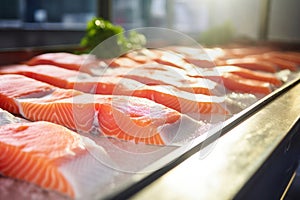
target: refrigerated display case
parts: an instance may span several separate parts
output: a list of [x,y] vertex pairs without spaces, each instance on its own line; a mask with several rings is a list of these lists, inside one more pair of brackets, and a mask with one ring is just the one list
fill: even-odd
[[[146,199],[150,198],[165,199],[271,199],[284,198],[297,173],[300,139],[299,135],[300,129],[299,119],[300,115],[300,77],[298,72],[293,79],[252,105],[224,122],[222,126],[213,130],[209,136],[197,138],[184,148],[172,147],[166,147],[161,153],[154,156],[144,172],[138,173],[118,172],[119,175],[107,181],[107,185],[99,189],[98,198],[119,199],[129,198],[134,199]],[[282,2],[276,1],[262,1],[265,3],[253,3],[255,8],[259,5],[262,13],[262,18],[258,18],[254,25],[242,24],[253,31],[247,36],[253,37],[250,41],[251,46],[270,47],[275,47],[283,51],[288,50],[299,51],[300,47],[296,39],[299,28],[284,31],[274,27],[280,27],[277,12]],[[0,51],[0,65],[19,63],[39,54],[49,52],[72,51],[81,47],[76,46],[57,45],[48,47],[32,47],[25,49],[5,49]],[[126,7],[114,6],[118,10],[129,10],[140,5],[141,0]],[[206,27],[208,14],[203,13],[203,24],[198,26],[199,30]],[[164,1],[170,5],[181,5],[182,1]],[[166,24],[176,27],[181,27],[168,18]],[[299,21],[295,20],[298,15],[291,14],[293,27]],[[141,25],[143,20],[139,19],[127,26]],[[243,47],[244,43],[227,43],[225,47],[239,45]],[[298,3],[294,1],[288,1],[288,8]],[[120,157],[119,162],[127,162],[116,153],[116,158]],[[132,143],[127,148],[139,148]],[[132,162],[139,162],[138,158],[130,158]],[[182,15],[186,12],[184,7],[180,7]],[[219,10],[221,5],[215,5],[215,11]],[[211,4],[204,2],[202,9]],[[122,23],[116,14],[115,21]],[[190,26],[186,25],[183,29],[190,30]],[[155,17],[161,17],[161,13],[157,12]],[[133,16],[142,14],[137,11]],[[245,33],[245,30],[240,30],[239,33]],[[149,147],[152,152],[156,148]],[[238,4],[236,0],[230,3]],[[227,15],[234,17],[233,13]],[[286,20],[291,19],[287,15]],[[234,26],[238,26],[238,20]]]

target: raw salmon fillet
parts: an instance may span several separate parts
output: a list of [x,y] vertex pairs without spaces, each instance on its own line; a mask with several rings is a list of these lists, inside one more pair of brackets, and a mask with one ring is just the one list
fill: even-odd
[[157,85],[149,86],[133,80],[125,78],[115,77],[114,78],[108,77],[102,77],[98,78],[85,80],[81,83],[80,81],[76,82],[73,88],[82,91],[89,93],[102,94],[107,94],[120,95],[140,97],[148,99],[176,110],[184,114],[189,114],[191,113],[199,115],[204,114],[221,114],[225,115],[230,113],[223,104],[224,98],[222,97],[208,95],[202,94],[196,94],[189,92],[178,90],[176,87],[164,85]]
[[[190,115],[196,114],[198,116],[202,114],[219,114],[226,115],[230,113],[224,105],[224,97],[220,96],[214,96],[203,94],[196,94],[176,89],[175,87],[169,86],[163,86],[159,85],[155,86],[149,86],[141,84],[137,84],[131,80],[123,79],[115,85],[118,86],[113,90],[113,94],[132,96],[140,97],[149,99],[163,105],[176,110],[181,113],[185,114]],[[121,86],[126,86],[124,87],[119,87],[121,82]],[[195,119],[199,119],[198,117]]]
[[[108,70],[103,72],[102,76],[106,76],[102,78],[91,76],[85,73],[65,69],[50,65],[38,65],[34,66],[20,65],[12,65],[0,68],[0,74],[19,74],[23,75],[63,88],[72,88],[76,84],[80,88],[84,87],[84,88],[88,88],[91,83],[95,84],[104,85],[106,80],[115,79],[115,82],[121,82],[119,77],[128,78],[143,83],[147,85],[171,85],[185,91],[202,94],[210,94],[212,90],[216,87],[216,83],[212,81],[207,79],[195,78],[189,77],[183,74],[181,77],[171,71],[153,70],[149,68],[144,68],[132,69],[128,68],[121,70],[119,68],[115,70]],[[104,92],[99,94],[105,94]],[[84,90],[86,93],[86,89]]]
[[[117,95],[136,96],[150,99],[156,102],[172,108],[178,111],[186,114],[190,113],[192,108],[196,106],[193,112],[194,114],[198,110],[198,115],[204,112],[205,114],[209,113],[226,114],[230,113],[225,108],[219,104],[222,103],[222,97],[213,97],[215,96],[197,94],[191,93],[194,91],[193,87],[185,88],[191,92],[187,92],[177,89],[176,87],[165,85],[149,86],[134,80],[126,78],[105,76],[101,77],[92,77],[85,73],[77,72],[77,77],[69,76],[69,72],[73,73],[74,71],[60,68],[48,65],[43,65],[31,66],[22,65],[18,66],[7,66],[0,69],[0,74],[14,73],[18,74],[22,74],[38,80],[47,82],[56,86],[71,89],[75,89],[83,92],[95,94]],[[66,75],[63,75],[64,71],[66,71]],[[211,83],[208,80],[208,85]],[[207,99],[211,100],[209,103]],[[202,85],[206,85],[203,82]]]
[[[180,82],[184,80],[192,82],[197,79],[192,80],[186,77],[187,76],[196,78],[211,79],[225,86],[226,88],[236,92],[251,92],[254,94],[267,94],[271,92],[273,86],[279,87],[282,83],[276,76],[271,73],[276,71],[276,67],[274,63],[253,58],[244,58],[228,60],[222,60],[219,62],[225,64],[231,60],[242,62],[241,67],[235,66],[218,66],[206,69],[203,67],[213,67],[203,65],[199,68],[192,67],[188,62],[188,57],[176,55],[176,53],[159,51],[157,50],[150,51],[160,54],[155,56],[148,56],[144,55],[148,60],[157,62],[162,64],[158,65],[153,64],[145,64],[141,66],[134,65],[135,69],[131,73],[128,68],[108,69],[104,74],[116,74],[120,73],[122,77],[131,78],[140,81],[149,82],[153,81],[152,74],[156,74],[155,77],[163,77],[160,82],[164,82],[170,74],[181,78]],[[198,62],[201,62],[209,57],[202,51],[196,48],[195,52],[191,52],[191,54],[196,54],[204,57]],[[140,59],[143,55],[143,51],[141,52],[132,52],[126,56],[128,56],[133,59],[138,60],[133,57],[136,56]],[[207,69],[215,71],[215,75],[207,74]],[[253,87],[255,83],[259,83],[257,88]],[[263,52],[267,52],[267,49],[259,49]],[[191,51],[195,49],[187,48],[186,51]],[[236,78],[240,80],[231,80],[231,78]],[[201,92],[197,92],[197,88],[193,90],[200,94]],[[219,81],[215,78],[219,75]],[[171,49],[177,50],[174,46]],[[249,51],[253,53],[255,49]],[[234,83],[235,87],[232,87],[232,83]],[[228,73],[234,74],[229,76]],[[248,53],[248,49],[244,51]],[[211,85],[207,81],[207,85]],[[163,55],[162,58],[158,55]],[[139,70],[140,67],[144,70]],[[172,77],[172,80],[177,79]],[[163,61],[158,59],[165,59]],[[253,69],[259,70],[257,72]],[[206,93],[202,91],[202,94]]]
[[[198,94],[208,94],[202,88],[198,88],[193,85],[206,85],[209,89],[210,94],[218,93],[218,89],[221,85],[230,90],[237,92],[250,92],[253,94],[257,94],[261,93],[265,95],[267,90],[267,95],[272,90],[273,86],[278,87],[282,85],[282,81],[275,76],[271,73],[258,71],[253,71],[248,69],[235,66],[217,66],[214,68],[210,68],[193,71],[186,72],[180,69],[176,69],[175,72],[178,76],[176,79],[183,78],[179,81],[184,82],[184,80],[193,87],[193,91],[190,91],[190,88],[186,89],[180,89],[182,90]],[[138,73],[139,71],[137,68],[136,72],[134,71],[132,76],[130,72],[125,75],[120,75],[127,78],[129,78],[134,75],[134,79],[152,83],[150,82],[154,80],[148,76],[143,77],[145,73]],[[145,66],[146,69],[152,69],[157,71],[164,70],[170,72],[172,71],[172,67],[168,66],[164,66],[160,65],[161,69],[149,66]],[[229,85],[224,81],[229,82],[235,82],[235,87],[226,87]],[[257,86],[257,90],[253,87],[257,82],[261,82]],[[162,83],[167,79],[159,79],[157,81],[161,80]],[[225,75],[229,73],[235,76]],[[206,81],[211,79],[213,82]],[[243,81],[237,81],[237,79],[241,80]],[[200,82],[197,84],[196,82]],[[152,73],[155,74],[155,72]],[[188,76],[188,78],[185,77]],[[251,88],[251,90],[248,89]]]
[[293,71],[297,71],[298,67],[297,63],[292,61],[287,60],[279,57],[274,56],[273,57],[271,53],[266,53],[264,54],[248,56],[246,57],[255,58],[258,60],[266,61],[272,63],[278,67],[278,68],[282,70],[287,69]]
[[[262,47],[258,47],[236,48],[229,49],[221,48],[202,48],[194,46],[195,47],[181,46],[171,46],[166,48],[170,50],[174,51],[182,55],[184,59],[188,61],[192,61],[191,63],[203,68],[208,67],[213,67],[215,66],[214,61],[219,60],[224,60],[234,58],[241,58],[246,56],[260,54],[268,52],[272,50],[273,49]],[[209,65],[203,65],[203,61],[206,61],[212,63]]]
[[24,62],[28,65],[35,65],[46,64],[58,66],[62,68],[73,70],[80,71],[91,74],[97,71],[99,67],[106,67],[107,65],[106,63],[110,61],[108,60],[100,60],[95,58],[97,57],[90,55],[86,54],[78,55],[72,54],[70,53],[60,52],[58,53],[47,53],[36,56],[29,60],[30,61]]
[[[202,76],[201,68],[214,66],[199,65],[189,61],[194,59],[196,63],[198,58],[201,62],[205,60],[210,63],[210,56],[219,65],[228,65],[231,63],[237,66],[230,66],[230,73],[240,76],[242,81],[229,80],[230,77],[238,77],[236,76],[228,76],[221,78],[225,81],[235,82],[236,86],[229,89],[238,92],[244,92],[251,91],[248,89],[243,90],[244,86],[251,88],[253,85],[252,79],[264,82],[268,82],[275,86],[280,86],[281,82],[275,76],[271,77],[268,73],[260,73],[261,70],[271,72],[275,72],[279,68],[288,68],[294,70],[294,66],[283,60],[279,61],[275,56],[276,62],[271,59],[261,59],[254,56],[260,52],[264,55],[268,55],[269,48],[245,48],[223,49],[218,48],[212,49],[201,49],[186,47],[169,47],[165,50],[157,49],[143,49],[136,51],[129,52],[122,57],[116,58],[111,60],[109,67],[103,68],[100,74],[94,74],[94,75],[117,76],[133,79],[148,85],[171,85],[176,87],[181,90],[199,94],[213,94],[211,89],[216,87],[216,83],[208,82],[207,79],[214,80],[209,77]],[[251,90],[256,94],[262,91],[262,87],[259,91]],[[149,67],[149,65],[156,65],[156,67]],[[198,69],[194,65],[201,66]],[[227,73],[229,68],[225,69]],[[218,55],[218,59],[214,58]],[[224,84],[225,87],[229,84]],[[247,55],[253,55],[253,57],[249,56]],[[164,69],[169,68],[168,71]],[[194,78],[201,78],[200,80]],[[194,79],[190,79],[192,76]]]
[[265,95],[271,93],[273,88],[281,86],[282,82],[278,78],[272,74],[264,72],[253,71],[235,66],[217,66],[217,67],[203,71],[203,76],[210,79],[223,85],[228,89],[235,92],[255,94],[256,95],[262,94]]
[[216,66],[215,69],[217,72],[218,73],[221,75],[225,73],[229,73],[237,75],[246,79],[251,79],[259,81],[267,82],[272,84],[277,87],[282,85],[282,81],[277,78],[274,74],[265,72],[257,71],[253,71],[248,69],[235,66]]
[[[253,71],[248,69],[235,66],[217,66],[214,68],[200,69],[196,69],[193,71],[189,71],[187,72],[181,69],[170,67],[172,66],[149,64],[151,65],[144,65],[140,68],[136,68],[130,71],[127,67],[123,72],[123,68],[107,70],[104,75],[108,74],[108,76],[113,75],[129,78],[139,81],[139,82],[172,85],[176,85],[176,84],[172,84],[171,80],[177,80],[177,89],[178,88],[184,91],[199,94],[210,94],[217,93],[218,86],[215,81],[211,82],[207,80],[217,80],[214,78],[219,77],[220,80],[226,81],[230,78],[234,77],[243,80],[243,84],[237,81],[233,80],[228,81],[235,81],[236,87],[234,88],[227,88],[234,91],[243,92],[249,92],[250,90],[243,88],[251,87],[253,88],[253,84],[258,81],[262,82],[266,82],[263,87],[267,87],[265,91],[270,90],[271,84],[277,87],[282,85],[282,82],[276,76],[271,73],[258,71]],[[225,77],[221,77],[226,75],[223,73],[231,73],[237,76]],[[251,90],[254,93],[260,93],[261,89],[257,90]],[[170,80],[168,84],[166,83],[169,77]],[[219,83],[222,85],[227,86],[227,84]],[[185,89],[185,85],[190,86]],[[190,87],[194,90],[192,92]]]
[[17,106],[14,100],[16,98],[21,98],[27,96],[35,96],[42,95],[46,93],[51,92],[54,88],[54,87],[48,84],[41,82],[33,80],[33,79],[17,75],[7,75],[3,76],[0,76],[0,108],[10,111],[11,113],[20,114]]
[[184,114],[197,113],[198,115],[211,113],[212,114],[221,114],[225,115],[230,113],[223,105],[224,98],[222,97],[199,94],[196,94],[177,89],[176,87],[164,85],[157,85],[149,86],[133,80],[125,78],[119,78],[103,77],[98,79],[92,80],[94,79],[83,81],[84,85],[77,82],[74,86],[74,88],[88,93],[120,95],[141,97],[149,99],[166,106],[176,110]]
[[265,82],[254,80],[245,79],[237,75],[230,73],[224,73],[222,76],[222,81],[226,88],[227,88],[233,91],[250,93],[253,94],[268,94],[272,92],[271,85],[267,82]]
[[53,85],[63,88],[68,88],[69,83],[68,79],[74,78],[80,75],[83,76],[85,75],[89,77],[89,75],[84,73],[76,72],[78,71],[69,70],[50,65],[39,65],[35,66],[21,65],[8,65],[10,66],[5,66],[0,68],[0,74],[18,74],[22,75]]
[[134,61],[134,62],[143,64],[148,63],[161,56],[156,53],[151,51],[151,50],[145,48],[136,51],[132,51],[125,54],[124,57],[128,58]]
[[224,65],[225,63],[231,65],[242,66],[246,68],[257,70],[261,70],[265,71],[274,72],[274,69],[288,69],[295,72],[298,68],[297,63],[300,64],[299,54],[298,56],[293,52],[286,52],[274,51],[274,49],[263,47],[231,48],[233,49],[209,48],[204,49],[199,48],[176,46],[166,48],[173,51],[174,51],[183,55],[183,59],[189,63],[193,64],[202,68],[209,68],[214,67],[217,65]]
[[[182,115],[176,111],[144,98],[120,96],[109,96],[85,94],[78,95],[71,98],[67,98],[55,100],[57,97],[52,98],[51,95],[60,96],[54,93],[41,98],[21,99],[16,100],[19,104],[22,116],[33,121],[43,120],[57,123],[78,131],[89,132],[95,135],[102,134],[106,136],[139,143],[162,145],[166,144],[163,138],[166,134],[161,130],[165,126],[174,126],[181,121]],[[191,123],[194,120],[190,119]],[[60,93],[64,91],[60,90]]]
[[[189,62],[183,55],[178,53],[175,51],[171,51],[167,49],[168,50],[154,49],[142,49],[137,51],[133,51],[128,53],[124,55],[124,57],[129,58],[138,63],[143,64],[157,64],[169,66],[179,69],[186,71],[184,72],[195,71],[198,67],[194,65],[195,64]],[[211,67],[215,65],[210,61],[208,60],[202,60],[198,61],[204,64],[200,67]],[[133,67],[139,66],[137,65],[133,65]],[[205,59],[208,59],[207,55]]]
[[277,70],[277,66],[273,63],[266,61],[260,60],[256,58],[249,58],[245,57],[247,58],[238,58],[230,59],[223,61],[219,61],[215,63],[218,65],[232,65],[241,67],[252,70],[256,70],[268,72],[275,73]]
[[284,52],[274,51],[272,52],[265,53],[269,56],[278,58],[288,61],[296,63],[298,67],[300,64],[300,53],[298,52]]
[[143,88],[138,88],[133,91],[133,96],[142,97],[147,98],[183,113],[193,117],[196,119],[201,119],[202,114],[209,114],[213,115],[214,114],[229,115],[230,113],[226,108],[224,104],[224,97],[204,95],[202,94],[195,94],[189,93],[184,91],[176,90],[176,88],[170,87],[166,87],[154,86],[150,87],[146,86]]
[[129,68],[133,68],[141,65],[141,63],[135,61],[127,57],[119,57],[117,58],[112,59],[108,62],[107,63],[107,67],[113,68],[124,67]]
[[143,49],[139,51],[134,51],[129,53],[125,55],[124,56],[129,58],[137,62],[139,62],[143,64],[151,62],[155,62],[161,64],[175,67],[179,69],[182,69],[186,71],[194,70],[195,66],[192,65],[185,60],[183,56],[173,51],[154,49],[148,50],[150,49]]
[[231,58],[240,58],[251,55],[261,54],[272,51],[274,49],[269,47],[268,47],[250,46],[249,47],[245,47],[229,48],[223,48],[222,50],[226,56],[224,57]]
[[[174,86],[180,90],[186,91],[195,94],[207,94],[207,95],[216,93],[217,87],[215,78],[219,75],[219,79],[227,80],[229,76],[222,78],[224,72],[237,75],[229,77],[230,78],[236,77],[243,80],[243,84],[234,80],[228,80],[230,81],[235,81],[236,87],[227,88],[234,91],[241,92],[245,86],[250,87],[254,86],[252,80],[266,82],[265,86],[269,83],[276,86],[281,85],[281,81],[272,74],[264,72],[253,71],[234,66],[222,66],[214,68],[213,75],[211,75],[211,72],[203,69],[199,70],[194,69],[187,72],[181,69],[175,68],[168,66],[146,65],[141,69],[131,69],[127,68],[118,72],[114,73],[115,69],[108,70],[105,72],[103,77],[94,77],[82,72],[78,72],[61,68],[55,66],[47,65],[28,66],[26,65],[13,65],[9,66],[0,67],[0,74],[21,74],[59,87],[64,88],[74,88],[84,92],[102,94],[111,94],[117,84],[120,86],[126,82],[127,85],[121,86],[125,88],[129,87],[132,89],[143,86],[141,82],[147,83],[149,86],[161,84],[160,87],[165,87],[166,85],[170,85]],[[254,93],[260,93],[262,89],[256,90],[258,91],[253,90]],[[142,74],[150,74],[150,76],[146,76]],[[244,92],[250,92],[247,88]],[[222,84],[226,87],[228,84]]]
[[[41,120],[48,121],[65,126],[74,130],[96,134],[102,134],[106,136],[118,138],[119,139],[133,141],[137,143],[142,143],[159,145],[163,145],[172,141],[165,141],[165,138],[171,138],[168,132],[163,131],[164,127],[174,127],[172,135],[176,134],[176,128],[181,122],[184,119],[195,126],[199,126],[205,124],[202,122],[197,122],[190,118],[181,114],[177,111],[160,104],[158,104],[153,101],[143,98],[129,96],[107,95],[98,95],[86,94],[73,90],[55,88],[49,93],[41,95],[43,96],[18,98],[12,99],[18,107],[19,112],[23,117],[32,121],[37,121]],[[216,108],[209,107],[211,103],[206,101],[207,106],[203,113]],[[30,79],[20,75],[14,75],[26,79]],[[1,75],[0,77],[10,76],[12,75]],[[34,82],[39,83],[39,81],[31,79]],[[21,90],[22,86],[17,87]],[[7,110],[11,112],[13,110]]]
[[115,77],[121,77],[130,79],[135,80],[142,83],[146,85],[170,85],[175,87],[181,90],[197,94],[208,94],[206,95],[212,94],[212,90],[216,88],[217,84],[211,80],[197,77],[197,78],[187,76],[187,74],[182,70],[177,69],[172,67],[166,66],[159,64],[145,64],[147,65],[142,65],[129,68],[127,67],[109,68],[104,72],[103,72],[102,76]]
[[[188,73],[190,77],[205,77],[205,79],[209,79],[216,83],[219,83],[219,86],[211,90],[211,94],[217,93],[221,93],[223,92],[218,92],[218,88],[223,86],[227,89],[236,92],[248,93],[253,94],[268,94],[272,92],[273,86],[279,87],[282,83],[278,78],[273,75],[269,73],[263,72],[257,72],[241,68],[234,66],[220,66],[215,68],[214,67],[212,71],[211,68],[207,70],[202,70],[201,74]],[[180,99],[184,96],[187,100],[191,93],[194,97],[194,102],[191,101],[192,104],[197,102],[195,99],[202,99],[197,97],[202,95],[200,94],[193,94],[193,92],[188,93],[184,91],[176,90],[172,88],[168,88],[170,92],[171,90],[173,94],[177,94],[177,98]],[[163,88],[159,86],[152,86],[149,90],[156,87],[156,90],[160,90],[166,91],[167,87]],[[212,103],[216,103],[216,101],[211,100]],[[167,96],[170,93],[165,92]],[[222,101],[217,101],[218,103],[222,103]],[[153,98],[152,100],[159,102]],[[212,99],[215,97],[211,95]],[[168,106],[166,103],[163,104]],[[179,107],[175,108],[178,110]],[[202,94],[206,94],[202,92]],[[202,101],[198,101],[199,103]],[[148,93],[151,94],[151,92]]]
[[198,48],[194,47],[180,46],[169,46],[171,47],[167,47],[167,49],[175,52],[181,55],[185,61],[196,66],[203,68],[210,68],[215,66],[215,64],[212,59],[209,55],[205,49]]
[[[105,172],[104,168],[100,169],[100,163],[95,162],[94,166],[90,166],[88,161],[94,159],[89,153],[86,148],[93,149],[99,154],[105,155],[105,151],[90,140],[71,131],[64,127],[52,123],[42,122],[35,122],[11,124],[0,126],[0,148],[1,152],[0,159],[0,172],[2,175],[18,179],[24,180],[37,185],[45,189],[55,191],[72,198],[77,198],[88,197],[91,191],[90,184],[84,185],[93,180],[84,180],[83,174],[87,175],[87,171],[83,167],[87,168],[90,174],[96,175],[100,175]],[[98,183],[95,181],[92,189],[94,190]],[[77,170],[77,173],[69,173],[75,170]],[[101,180],[101,175],[97,178]],[[107,175],[103,174],[104,178]]]

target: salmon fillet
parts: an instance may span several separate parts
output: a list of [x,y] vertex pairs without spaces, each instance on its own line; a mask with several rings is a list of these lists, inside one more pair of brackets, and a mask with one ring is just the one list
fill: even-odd
[[[16,179],[24,180],[39,186],[44,189],[57,192],[70,198],[79,199],[87,198],[92,200],[94,192],[98,190],[99,185],[105,185],[114,175],[111,170],[107,168],[99,161],[104,161],[110,164],[110,160],[105,150],[86,137],[80,135],[62,126],[48,122],[42,121],[37,122],[15,123],[0,126],[0,174]],[[97,155],[97,159],[93,158]]]
[[10,124],[0,127],[0,147],[1,151],[0,162],[0,171],[3,175],[28,181],[47,189],[54,190],[69,196],[74,197],[74,191],[70,183],[66,179],[64,175],[59,171],[58,167],[75,155],[85,152],[80,136],[60,126],[46,122],[36,122],[34,123],[26,123]]
[[[41,120],[48,121],[65,126],[74,130],[96,134],[102,134],[109,137],[114,137],[119,139],[133,141],[137,143],[142,143],[159,145],[163,145],[170,142],[162,139],[166,137],[171,138],[168,133],[163,131],[163,127],[174,127],[178,126],[183,118],[196,126],[204,125],[204,122],[196,122],[191,118],[184,116],[177,111],[155,102],[144,98],[130,96],[106,95],[99,95],[85,94],[77,91],[57,88],[53,88],[52,92],[35,97],[25,97],[12,99],[18,107],[19,112],[23,117],[32,121],[37,121]],[[213,111],[213,107],[207,107],[203,112]],[[26,80],[30,78],[19,75],[14,75]],[[10,75],[1,75],[0,77],[12,76]],[[174,128],[174,132],[170,134],[176,134],[176,128]],[[31,79],[34,82],[39,83],[39,81]],[[208,102],[204,104],[210,105],[212,103]],[[22,86],[17,87],[21,90]]]
[[172,67],[166,66],[159,64],[145,64],[147,65],[142,65],[129,68],[128,67],[108,68],[101,76],[116,77],[121,77],[130,79],[135,80],[146,85],[170,85],[175,87],[181,90],[197,94],[205,94],[209,95],[216,88],[217,84],[209,79],[201,78],[189,77],[184,70],[177,69]]
[[269,52],[265,54],[272,57],[273,57],[282,59],[288,61],[295,63],[299,66],[300,64],[300,53],[298,52],[286,52],[272,51],[274,52]]
[[[160,145],[164,145],[165,143],[161,137],[162,133],[160,130],[165,124],[172,124],[180,121],[181,115],[176,111],[146,99],[136,97],[116,96],[108,96],[98,95],[83,94],[72,97],[74,98],[66,98],[58,100],[53,99],[49,102],[50,97],[46,96],[41,98],[23,99],[19,99],[17,100],[19,104],[22,116],[33,121],[44,120],[63,125],[70,128],[78,131],[89,132],[97,135],[99,133],[109,137],[112,137],[137,143],[142,143]],[[59,96],[57,93],[53,95]]]
[[96,57],[91,55],[85,54],[79,55],[68,53],[63,52],[59,52],[57,53],[47,53],[36,56],[29,60],[30,61],[24,62],[28,65],[53,65],[58,66],[62,68],[78,71],[79,71],[91,74],[95,71],[97,71],[100,66],[106,67],[108,65],[105,63],[110,61],[96,59]]
[[[253,94],[268,94],[272,92],[272,90],[270,85],[268,82],[264,82],[255,80],[251,80],[242,78],[234,74],[230,73],[224,73],[222,77],[222,80],[226,88],[227,88],[233,91],[250,93]],[[244,86],[245,87],[240,87],[240,86]]]
[[[18,74],[26,76],[49,84],[54,85],[61,88],[68,88],[69,83],[68,79],[75,77],[82,73],[80,73],[76,71],[70,70],[65,69],[50,65],[43,65],[31,66],[33,67],[26,65],[9,65],[0,68],[0,74]],[[84,73],[81,74],[85,75]]]
[[[218,62],[220,64],[227,64],[233,61],[233,64],[241,64],[242,67],[229,65],[227,66],[215,66],[213,70],[220,80],[227,81],[235,83],[235,87],[231,87],[228,82],[222,85],[235,92],[253,92],[253,94],[257,94],[263,92],[263,94],[270,93],[271,89],[269,83],[277,87],[283,84],[275,75],[269,72],[275,72],[277,68],[276,69],[275,63],[262,60],[260,59],[248,57],[248,58],[231,59]],[[135,69],[131,73],[127,67],[125,71],[121,68],[108,70],[104,74],[118,74],[119,69],[121,76],[134,79],[140,81],[149,82],[153,81],[151,75],[156,73],[155,77],[164,77],[160,79],[162,83],[170,74],[182,78],[180,81],[186,80],[187,81],[192,81],[197,79],[190,80],[186,75],[190,77],[215,80],[216,76],[211,76],[204,67],[209,67],[202,64],[201,68],[192,67],[182,60],[183,59],[188,60],[188,57],[175,55],[170,52],[166,52],[160,51],[161,55],[165,55],[165,61],[167,58],[169,62],[157,61],[160,56],[156,56],[154,60],[163,64],[158,65],[152,64],[145,64],[139,67],[135,65]],[[202,56],[201,62],[208,57],[203,50],[196,49],[196,50],[188,48],[185,51],[197,51],[195,52],[189,52],[192,56],[198,55],[198,59]],[[134,55],[141,58],[141,52],[130,53],[130,58],[134,59]],[[257,81],[266,82],[265,84],[259,84],[257,91],[253,86]],[[236,76],[223,75],[226,77],[222,77],[224,72],[225,74],[231,73]],[[237,78],[242,81],[231,80],[229,78]],[[139,70],[139,68],[150,70],[149,71],[143,70]],[[263,53],[268,49],[261,49]],[[151,52],[160,52],[151,50]],[[181,66],[189,66],[188,68]],[[207,81],[207,85],[211,85]],[[147,73],[147,76],[142,76]],[[172,77],[172,80],[177,79]],[[249,51],[253,53],[253,50]],[[150,62],[148,56],[148,62]],[[197,89],[193,90],[197,92]],[[215,81],[220,83],[220,81]],[[160,75],[165,74],[167,75]]]
[[273,63],[266,61],[260,60],[256,58],[233,58],[235,59],[230,59],[223,61],[219,61],[215,63],[218,65],[232,65],[248,69],[252,70],[256,70],[268,72],[275,73],[277,70],[277,66]]
[[19,114],[19,110],[14,100],[16,98],[21,98],[25,96],[30,96],[36,95],[34,96],[42,95],[46,93],[51,92],[54,88],[54,87],[48,84],[41,82],[33,80],[33,79],[17,75],[6,75],[4,76],[0,76],[0,108],[5,109],[3,110],[8,110],[12,113]]
[[[191,93],[195,90],[192,87],[188,88],[188,83],[186,90],[190,90],[190,92],[186,92],[178,89],[176,87],[165,85],[149,86],[134,80],[126,78],[105,76],[101,77],[92,77],[85,73],[78,72],[76,77],[69,76],[68,72],[64,76],[63,72],[68,71],[75,72],[75,71],[60,68],[53,66],[47,65],[27,66],[24,65],[20,66],[8,66],[0,69],[1,74],[11,73],[22,74],[54,85],[59,87],[64,86],[63,88],[75,89],[83,92],[95,94],[136,96],[146,98],[169,107],[171,102],[175,103],[170,107],[182,113],[186,114],[190,113],[190,109],[181,109],[187,107],[191,108],[196,104],[196,110],[199,110],[198,115],[203,112],[208,113],[228,114],[229,112],[222,106],[217,104],[222,103],[221,98],[211,98],[210,95],[204,95]],[[181,105],[173,101],[175,100],[181,102]],[[205,86],[205,83],[198,82]],[[211,102],[206,101],[210,98]],[[209,86],[210,82],[211,81],[207,81]],[[217,105],[212,107],[209,105]],[[200,86],[199,90],[203,87]],[[200,105],[201,109],[198,109]],[[180,96],[175,96],[180,94]],[[49,71],[48,68],[51,68]]]
[[[206,94],[208,90],[211,94],[215,90],[217,86],[216,82],[212,82],[208,81],[211,77],[220,76],[220,79],[224,73],[231,73],[236,75],[244,79],[254,80],[270,83],[277,87],[282,85],[282,81],[277,78],[274,74],[266,72],[249,70],[250,69],[243,68],[236,66],[217,66],[211,70],[211,68],[205,69],[196,69],[187,72],[181,69],[174,68],[170,66],[150,64],[151,65],[143,65],[142,67],[131,70],[127,68],[123,72],[122,68],[107,70],[104,75],[108,74],[108,76],[115,74],[115,75],[136,80],[140,82],[153,83],[152,85],[158,84],[175,85],[171,83],[167,84],[165,83],[168,78],[172,80],[177,80],[178,85],[177,86],[179,89],[190,92],[190,88],[184,88],[185,84],[193,87],[193,93],[202,94]],[[237,88],[240,88],[240,92],[245,85],[240,85],[237,83]],[[119,72],[122,75],[118,75]],[[182,86],[179,86],[181,82]],[[206,89],[207,91],[203,90]]]
[[250,79],[254,80],[261,81],[273,84],[273,85],[278,87],[282,85],[282,81],[277,78],[274,74],[266,72],[257,71],[253,71],[248,69],[235,66],[216,66],[215,69],[222,77],[223,72],[224,73],[231,73],[237,75],[246,79]]

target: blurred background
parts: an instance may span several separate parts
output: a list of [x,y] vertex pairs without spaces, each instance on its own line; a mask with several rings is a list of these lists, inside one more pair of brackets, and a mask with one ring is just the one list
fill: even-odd
[[144,27],[163,27],[178,30],[191,36],[204,45],[225,44],[237,40],[247,40],[251,41],[264,40],[291,42],[299,43],[300,39],[300,1],[296,0],[193,0],[93,0],[0,0],[0,48],[34,47],[39,46],[66,45],[75,45],[79,43],[84,34],[86,22],[95,16],[99,16],[109,20],[113,23],[123,26],[126,29],[130,29]]

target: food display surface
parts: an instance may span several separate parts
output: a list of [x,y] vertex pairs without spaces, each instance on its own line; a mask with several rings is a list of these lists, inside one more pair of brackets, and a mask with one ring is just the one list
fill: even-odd
[[[110,198],[127,197],[136,192],[132,187],[140,184],[140,189],[148,184],[196,152],[205,152],[210,143],[215,145],[218,153],[223,143],[229,137],[237,137],[241,144],[254,135],[256,125],[261,128],[266,125],[264,134],[275,125],[261,122],[249,125],[249,130],[242,125],[238,125],[252,115],[258,115],[265,106],[270,108],[277,99],[287,99],[284,93],[297,90],[299,79],[300,52],[283,51],[279,49],[266,47],[214,48],[197,49],[193,47],[177,46],[167,46],[162,49],[144,48],[126,53],[120,57],[105,59],[86,54],[79,55],[63,52],[43,53],[21,62],[0,66],[0,100],[1,116],[0,137],[1,159],[0,173],[1,189],[0,198],[9,198],[20,197],[28,199],[40,198],[69,199],[95,199]],[[267,156],[276,147],[268,149],[267,141],[258,154],[264,154],[264,158],[247,171],[237,186],[230,190],[227,197],[231,197],[259,167]],[[255,156],[251,157],[250,144],[246,144],[244,164],[253,160]],[[295,103],[297,94],[288,99],[294,102],[285,102],[297,110]],[[236,136],[235,126],[239,127],[245,135]],[[202,166],[211,167],[213,162],[204,160]],[[286,123],[287,127],[281,131],[286,131],[294,123]],[[283,102],[281,106],[273,109],[286,109]],[[211,172],[226,173],[212,168]],[[292,121],[300,117],[296,113]],[[271,132],[274,141],[277,134]],[[226,168],[226,160],[220,164]],[[237,171],[233,171],[231,175],[235,177]],[[32,192],[23,193],[24,189]],[[271,112],[268,119],[272,121]]]
[[[300,138],[299,133],[300,107],[298,102],[300,101],[300,86],[298,83],[288,91],[277,98],[268,104],[262,109],[256,112],[244,121],[240,125],[233,128],[217,141],[213,148],[209,147],[203,152],[199,151],[193,155],[184,162],[135,195],[132,199],[143,199],[149,197],[160,199],[250,199],[284,199],[289,186],[290,181],[295,177],[295,173],[298,163]],[[278,114],[281,110],[286,112]]]

